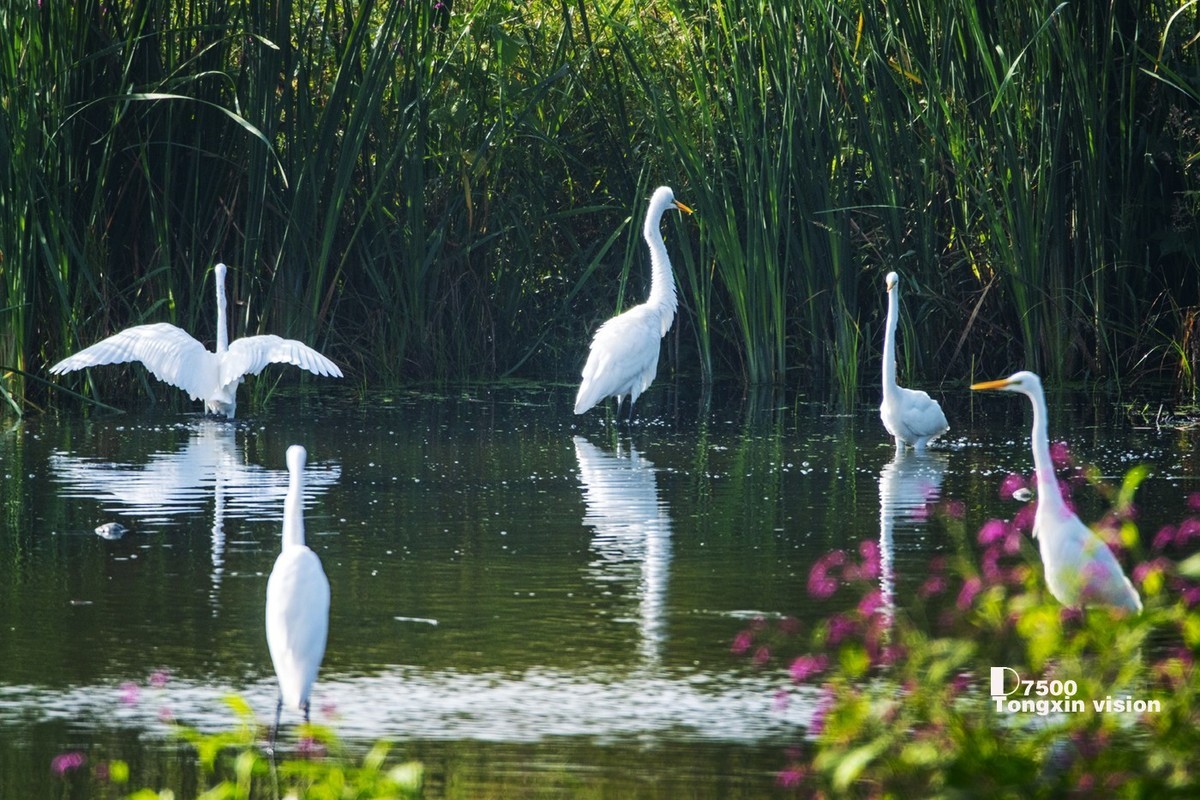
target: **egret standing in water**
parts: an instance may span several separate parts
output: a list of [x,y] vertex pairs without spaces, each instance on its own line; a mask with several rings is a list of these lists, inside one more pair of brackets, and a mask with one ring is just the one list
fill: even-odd
[[1032,533],[1038,541],[1047,583],[1052,595],[1065,606],[1072,608],[1103,605],[1138,613],[1143,609],[1140,597],[1108,546],[1068,508],[1062,497],[1051,458],[1047,428],[1047,410],[1041,381],[1037,375],[1028,371],[1020,371],[1004,379],[973,384],[971,390],[1000,390],[1020,393],[1029,397],[1033,410],[1031,442],[1037,485],[1037,505]]
[[880,416],[887,431],[894,437],[897,449],[901,451],[907,443],[920,452],[931,441],[950,429],[947,420],[939,404],[924,391],[908,389],[898,385],[896,378],[895,338],[898,319],[898,291],[899,277],[896,272],[889,272],[885,280],[888,300],[882,370],[883,397],[880,409]]
[[278,731],[283,705],[303,711],[305,721],[309,720],[310,696],[325,650],[329,623],[330,587],[318,556],[305,544],[303,512],[303,493],[306,452],[302,446],[294,445],[288,449],[286,458],[290,476],[289,489],[285,500],[281,550],[268,580],[266,602],[266,631],[268,647],[279,684],[279,695],[274,732]]
[[595,333],[584,369],[574,408],[575,414],[583,414],[608,396],[616,396],[618,412],[624,395],[630,397],[629,415],[632,419],[633,404],[655,377],[662,338],[672,325],[677,307],[673,273],[660,229],[661,217],[671,207],[692,214],[692,209],[675,199],[671,188],[663,186],[656,189],[650,200],[644,224],[643,235],[650,249],[651,263],[651,288],[648,300],[606,321]]
[[298,341],[271,335],[246,336],[229,343],[226,310],[225,280],[227,267],[220,262],[214,269],[217,302],[216,351],[212,353],[185,331],[169,323],[156,323],[131,327],[109,337],[59,362],[50,368],[51,374],[61,374],[93,366],[139,361],[157,378],[187,392],[192,400],[204,400],[207,411],[233,420],[236,410],[236,390],[246,374],[257,375],[270,363],[292,364],[318,375],[343,377],[339,367],[319,352]]

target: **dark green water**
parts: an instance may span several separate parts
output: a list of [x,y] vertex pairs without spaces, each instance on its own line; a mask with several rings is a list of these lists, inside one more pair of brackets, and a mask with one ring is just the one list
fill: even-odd
[[[570,392],[505,390],[432,397],[371,395],[366,401],[282,399],[231,424],[184,413],[9,421],[0,438],[0,797],[88,796],[88,783],[54,777],[49,764],[59,752],[82,750],[93,765],[119,757],[133,766],[133,785],[189,791],[187,760],[168,736],[167,716],[211,732],[234,725],[223,697],[238,693],[265,722],[274,709],[274,685],[262,624],[266,580],[279,547],[287,445],[308,448],[308,541],[322,559],[333,590],[329,645],[313,699],[314,718],[353,744],[391,739],[399,756],[423,760],[434,797],[769,797],[786,748],[802,736],[814,691],[789,686],[780,661],[761,669],[730,653],[731,639],[755,616],[795,615],[803,622],[832,610],[806,597],[807,569],[824,551],[870,539],[885,543],[885,590],[901,606],[923,580],[927,559],[954,546],[927,508],[940,499],[963,501],[967,531],[1018,506],[996,492],[1007,471],[1030,471],[1024,398],[948,401],[953,428],[934,453],[898,460],[873,408],[844,417],[794,402],[684,402],[666,390],[646,397],[633,429],[609,425],[601,412],[578,418],[570,414]],[[1156,470],[1141,492],[1143,535],[1183,515],[1184,494],[1197,489],[1196,432],[1134,428],[1123,417],[1102,421],[1092,411],[1053,413],[1052,438],[1069,440],[1076,456],[1114,479],[1139,462]],[[92,529],[113,520],[131,529],[117,541],[102,540]],[[1083,517],[1100,505],[1082,497]]]

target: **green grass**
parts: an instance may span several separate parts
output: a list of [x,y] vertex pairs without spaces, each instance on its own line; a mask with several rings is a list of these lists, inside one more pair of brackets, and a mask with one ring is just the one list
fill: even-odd
[[[961,0],[900,4],[689,3],[371,2],[231,4],[207,0],[58,4],[27,1],[0,11],[0,363],[4,388],[18,408],[48,402],[47,386],[21,377],[131,323],[168,320],[212,341],[211,265],[230,263],[234,335],[269,331],[305,339],[367,383],[528,378],[574,380],[595,325],[645,292],[646,256],[637,216],[653,186],[667,182],[698,214],[665,229],[681,290],[681,314],[661,374],[800,387],[848,405],[877,375],[884,273],[897,268],[908,280],[903,380],[933,388],[958,386],[972,362],[991,375],[1031,366],[1052,380],[1131,381],[1164,375],[1189,390],[1191,371],[1148,367],[1155,351],[1183,348],[1200,301],[1200,50],[1197,5],[1155,0],[1134,7],[1051,3],[987,8]],[[139,377],[137,370],[99,370],[64,382],[101,398]]]

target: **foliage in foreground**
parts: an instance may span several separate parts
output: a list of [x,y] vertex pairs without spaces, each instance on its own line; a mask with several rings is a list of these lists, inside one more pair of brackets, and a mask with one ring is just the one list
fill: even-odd
[[[808,633],[804,652],[789,663],[794,683],[819,690],[808,738],[778,778],[780,785],[817,797],[1062,797],[1067,796],[1194,797],[1200,789],[1200,772],[1194,756],[1200,749],[1200,676],[1195,664],[1200,645],[1200,555],[1185,556],[1200,540],[1200,493],[1187,498],[1193,516],[1157,532],[1132,575],[1146,607],[1141,615],[1127,616],[1101,609],[1065,610],[1045,591],[1039,558],[1028,536],[1033,506],[1026,506],[1011,521],[991,520],[979,531],[976,548],[966,541],[956,515],[942,515],[959,545],[958,555],[939,561],[906,611],[887,606],[877,582],[881,576],[880,552],[874,542],[864,542],[857,555],[837,550],[823,557],[810,572],[809,593],[819,599],[847,591],[864,593],[856,608],[824,620]],[[1118,552],[1138,545],[1131,494],[1145,472],[1135,469],[1112,495],[1113,509],[1099,526]],[[734,652],[751,652],[764,664],[773,648],[796,646],[795,621],[771,625],[760,621],[735,639]],[[1022,481],[1011,475],[1001,492],[1007,497]],[[990,695],[998,667],[1003,697]]]
[[[238,697],[226,700],[238,716],[238,724],[229,731],[209,734],[181,725],[175,728],[176,735],[194,752],[200,775],[196,796],[202,800],[257,800],[261,798],[311,798],[318,800],[401,800],[422,797],[423,767],[417,762],[394,763],[387,742],[377,742],[359,761],[352,756],[330,728],[302,724],[294,751],[278,757],[271,756],[262,746],[263,729],[258,725],[250,707]],[[68,781],[75,772],[94,779],[99,787],[122,792],[131,780],[129,763],[117,760],[102,762],[88,773],[85,755],[72,751],[56,757],[50,768]],[[146,788],[123,795],[128,800],[172,800],[190,793],[181,785],[178,793],[173,787]],[[282,752],[282,740],[275,745]]]

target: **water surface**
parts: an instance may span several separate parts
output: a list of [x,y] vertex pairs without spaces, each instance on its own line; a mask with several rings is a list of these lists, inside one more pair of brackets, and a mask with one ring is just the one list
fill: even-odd
[[[266,579],[278,551],[288,444],[309,449],[306,519],[309,542],[322,558],[333,593],[328,649],[314,696],[314,717],[353,743],[390,738],[399,754],[426,762],[432,795],[575,796],[584,790],[624,797],[770,795],[785,748],[803,736],[816,688],[788,686],[782,659],[761,667],[729,652],[733,637],[756,617],[796,616],[803,625],[834,608],[806,597],[807,569],[823,552],[871,539],[882,545],[884,599],[902,607],[922,582],[929,559],[955,547],[932,510],[943,500],[962,501],[968,530],[1020,506],[996,493],[1004,474],[1030,470],[1024,399],[947,402],[954,429],[933,452],[898,457],[871,407],[848,417],[791,400],[684,402],[669,391],[645,398],[633,427],[613,425],[602,412],[575,418],[567,390],[504,390],[437,396],[394,394],[320,402],[286,397],[231,424],[191,414],[136,413],[10,421],[0,439],[4,479],[0,539],[0,793],[7,798],[62,792],[48,765],[56,753],[81,749],[94,763],[121,757],[134,765],[135,786],[160,780],[177,752],[164,717],[216,732],[234,721],[222,698],[235,692],[269,720],[276,691],[262,628]],[[1052,436],[1069,440],[1076,456],[1116,479],[1135,463],[1151,463],[1156,472],[1141,491],[1143,532],[1182,516],[1184,494],[1197,488],[1194,432],[1134,428],[1124,420],[1069,408],[1053,414]],[[115,520],[130,529],[119,541],[101,539],[93,528]],[[1100,511],[1099,499],[1083,497],[1083,516]]]

